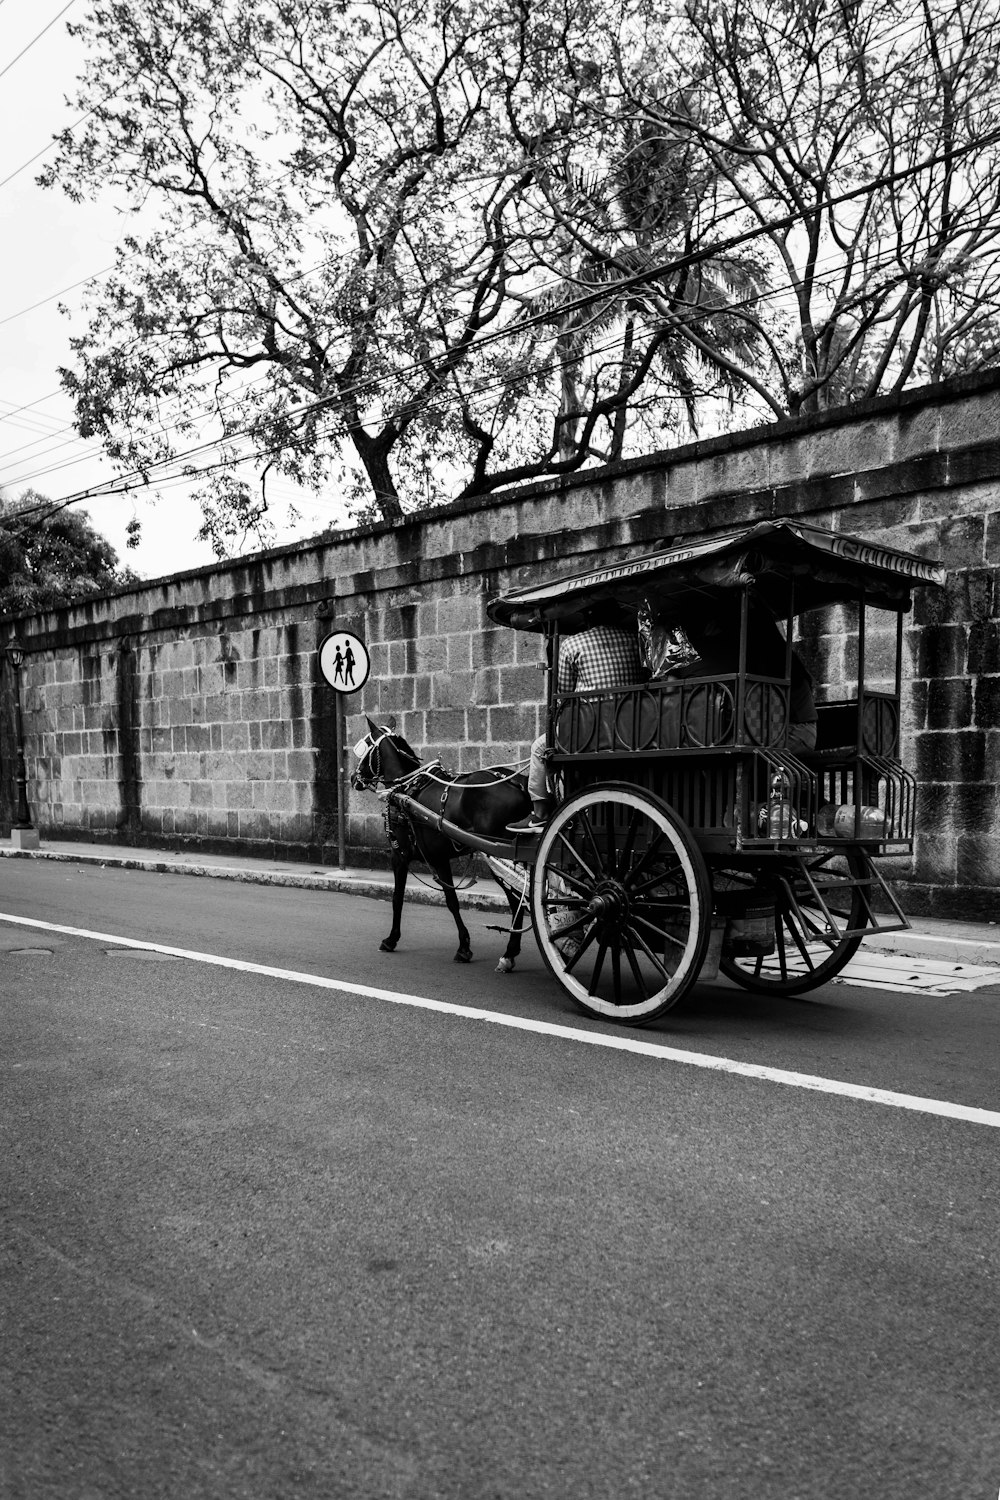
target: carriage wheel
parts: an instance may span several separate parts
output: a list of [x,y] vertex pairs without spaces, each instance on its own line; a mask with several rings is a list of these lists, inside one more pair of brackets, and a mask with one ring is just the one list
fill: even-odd
[[540,840],[532,881],[532,915],[536,939],[548,969],[584,1012],[592,1016],[632,1025],[649,1023],[678,1002],[696,980],[705,956],[711,925],[711,893],[704,859],[684,823],[657,797],[624,784],[608,783],[575,794],[557,810]]
[[[830,852],[806,860],[807,867],[822,891],[823,899],[840,932],[831,934],[825,913],[802,875],[789,874],[787,886],[777,882],[763,888],[775,898],[775,951],[768,956],[721,958],[720,969],[727,977],[753,992],[793,995],[817,988],[839,974],[861,946],[863,934],[855,930],[866,926],[867,908],[863,889],[850,882],[866,878],[869,868],[865,854],[856,848],[846,850],[847,873],[829,869],[829,861],[838,856]],[[715,891],[762,890],[757,876],[746,871],[724,870],[713,875]],[[843,935],[847,929],[855,929],[854,935]]]

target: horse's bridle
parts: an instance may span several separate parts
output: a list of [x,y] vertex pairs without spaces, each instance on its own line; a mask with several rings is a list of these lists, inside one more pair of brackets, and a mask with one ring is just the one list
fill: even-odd
[[[383,776],[379,747],[385,739],[394,737],[396,731],[384,726],[379,726],[379,733],[375,738],[370,731],[365,740],[370,742],[350,780],[353,788],[359,791],[365,791],[377,786],[381,780],[387,786],[398,786],[410,780],[419,773],[421,766],[419,759],[412,771],[406,772],[390,782]],[[363,780],[362,766],[367,763],[368,770]]]
[[[389,729],[383,727],[376,738],[370,733],[365,737],[368,745],[363,755],[359,757],[358,766],[351,775],[351,785],[355,790],[364,791],[376,786],[382,778],[381,767],[381,759],[377,754],[380,743],[392,733]],[[368,769],[366,778],[362,779],[362,767],[367,763]]]

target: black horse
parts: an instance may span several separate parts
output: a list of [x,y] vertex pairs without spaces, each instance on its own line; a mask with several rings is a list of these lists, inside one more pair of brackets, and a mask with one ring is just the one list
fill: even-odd
[[[426,767],[407,742],[389,726],[379,726],[366,716],[370,732],[355,749],[360,760],[350,779],[354,790],[370,790],[380,785],[402,790],[423,806],[461,828],[485,838],[507,839],[506,825],[528,814],[531,806],[523,776],[504,766],[455,776],[443,771],[436,762]],[[472,957],[470,935],[462,919],[450,861],[463,850],[442,832],[412,821],[390,807],[387,821],[394,878],[392,929],[380,945],[381,951],[394,952],[400,939],[402,910],[409,867],[415,855],[423,859],[437,878],[458,931],[459,945],[454,961],[468,963]],[[490,866],[510,905],[512,922],[508,944],[497,965],[497,972],[510,972],[520,951],[522,927],[526,912],[525,896],[500,878]]]

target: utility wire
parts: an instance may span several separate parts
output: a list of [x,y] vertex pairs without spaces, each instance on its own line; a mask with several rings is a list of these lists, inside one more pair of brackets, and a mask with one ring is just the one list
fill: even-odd
[[68,0],[67,4],[25,45],[17,55],[0,70],[0,80],[4,77],[14,66],[61,17],[71,7],[75,0]]
[[[244,429],[217,439],[210,439],[151,467],[148,472],[135,470],[57,501],[41,503],[31,511],[43,510],[49,505],[51,514],[67,505],[118,494],[128,494],[150,487],[149,474],[156,468],[174,468],[225,444],[252,440],[252,430]],[[285,444],[253,449],[244,455],[229,454],[215,462],[194,470],[186,469],[172,474],[166,473],[156,480],[157,487],[167,488],[182,483],[188,484],[222,468],[238,466],[256,459],[273,457]],[[693,309],[690,315],[676,321],[679,326],[705,320],[707,316],[733,314],[741,306],[754,306],[766,298],[787,295],[789,290],[783,287],[764,294],[744,299],[742,303],[729,303],[714,309]],[[579,361],[563,360],[526,372],[524,380],[536,379],[541,374],[551,373]],[[509,382],[494,381],[480,383],[465,393],[465,399],[484,394]],[[522,324],[505,330],[496,337],[520,334],[530,324],[528,319]],[[292,414],[296,416],[330,403],[321,401]],[[618,340],[592,352],[607,353],[622,341]],[[836,267],[828,274],[836,276],[840,267]],[[605,299],[609,294],[606,289],[599,295]],[[581,357],[589,357],[590,350]]]

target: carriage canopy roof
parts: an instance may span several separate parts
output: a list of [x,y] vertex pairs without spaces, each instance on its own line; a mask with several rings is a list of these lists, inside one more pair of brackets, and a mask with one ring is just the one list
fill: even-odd
[[542,630],[554,620],[579,629],[594,606],[612,602],[637,607],[647,602],[653,609],[683,616],[684,611],[709,607],[720,592],[749,586],[778,617],[793,613],[858,598],[862,590],[869,604],[895,611],[909,610],[913,586],[945,583],[946,570],[922,557],[797,521],[764,521],[706,539],[674,544],[586,573],[579,573],[506,593],[488,602],[487,613],[495,622],[529,630]]

